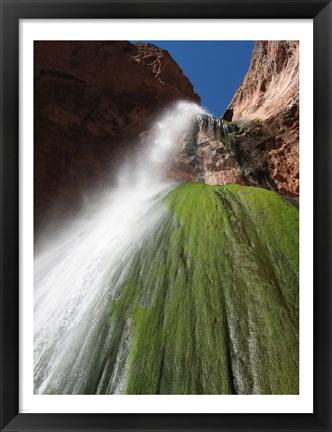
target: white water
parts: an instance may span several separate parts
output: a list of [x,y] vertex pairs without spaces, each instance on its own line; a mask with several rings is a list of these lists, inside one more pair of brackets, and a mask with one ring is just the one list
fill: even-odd
[[131,341],[131,323],[127,322],[123,332],[113,371],[109,373],[109,342],[114,334],[107,317],[110,301],[120,295],[123,280],[130,269],[132,257],[151,233],[153,227],[161,223],[166,212],[162,199],[175,184],[162,180],[162,175],[177,145],[202,111],[200,107],[182,101],[155,123],[153,133],[145,148],[135,160],[126,162],[119,173],[118,187],[104,192],[98,203],[92,201],[86,209],[59,238],[50,237],[42,252],[35,256],[34,279],[34,370],[35,394],[52,393],[69,394],[85,392],[94,370],[103,370],[101,376],[96,378],[98,386],[96,392],[123,393],[125,389],[127,357]]

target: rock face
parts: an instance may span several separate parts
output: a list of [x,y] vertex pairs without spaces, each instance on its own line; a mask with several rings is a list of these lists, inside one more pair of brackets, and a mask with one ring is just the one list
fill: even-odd
[[232,117],[226,120],[251,120],[256,119],[265,120],[275,116],[280,113],[290,109],[294,105],[298,105],[299,99],[299,45],[297,41],[256,41],[252,56],[251,64],[243,82],[235,94],[226,112]]
[[267,164],[267,170],[274,182],[278,191],[291,196],[298,196],[299,192],[299,43],[295,41],[257,41],[255,45],[250,66],[242,84],[235,94],[223,117],[224,119],[238,123],[252,121],[259,121],[261,126],[261,140],[256,142],[260,146]]
[[200,181],[212,185],[218,185],[235,184],[255,186],[277,191],[278,188],[270,172],[265,152],[266,147],[272,138],[266,138],[266,133],[260,122],[254,121],[231,123],[207,114],[200,114],[181,144],[179,154],[175,156],[175,161],[169,173],[170,177],[182,181]]
[[189,80],[184,77],[183,73],[176,62],[172,58],[167,51],[153,45],[146,43],[136,43],[135,46],[137,50],[137,54],[133,58],[139,63],[152,71],[153,75],[161,82],[176,88],[178,90],[185,96],[185,99],[189,99],[199,104],[200,104],[200,97],[194,93],[193,86]]
[[296,41],[261,41],[255,43],[251,64],[242,84],[235,94],[222,120],[207,114],[201,115],[181,145],[181,152],[177,156],[170,176],[182,181],[202,181],[211,185],[237,184],[263,187],[297,199],[299,195],[299,47]]
[[137,146],[137,136],[148,128],[155,115],[173,101],[183,99],[200,103],[200,98],[194,91],[192,85],[166,51],[147,44],[134,45],[126,41],[112,42],[51,42],[37,41],[34,47],[34,143],[35,227],[37,231],[45,219],[50,223],[52,215],[56,220],[77,209],[84,198],[81,191],[91,191],[103,184],[111,181],[118,165],[128,151]]

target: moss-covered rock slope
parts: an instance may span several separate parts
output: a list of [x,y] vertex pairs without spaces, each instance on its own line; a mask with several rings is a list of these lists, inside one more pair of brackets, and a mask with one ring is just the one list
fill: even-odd
[[[126,374],[124,392],[131,394],[295,394],[299,392],[298,275],[298,210],[275,193],[259,188],[235,186],[208,186],[204,184],[182,184],[169,193],[165,200],[168,210],[166,218],[136,255],[120,295],[112,301],[109,310],[109,322],[115,330],[110,342],[110,369],[117,367],[114,354],[120,350],[124,332],[130,332],[125,364]],[[103,386],[99,383],[99,392],[103,393]]]

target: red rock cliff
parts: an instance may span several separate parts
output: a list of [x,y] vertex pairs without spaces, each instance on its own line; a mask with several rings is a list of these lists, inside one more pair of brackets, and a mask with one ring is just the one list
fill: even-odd
[[298,196],[299,192],[299,43],[295,41],[257,41],[255,45],[250,66],[242,84],[235,94],[223,117],[227,120],[238,122],[252,120],[259,120],[262,127],[261,149],[267,162],[267,171],[275,183],[277,190],[292,196]]
[[41,223],[53,215],[55,220],[78,208],[82,199],[82,191],[92,190],[105,182],[109,182],[125,153],[137,144],[137,136],[146,129],[155,115],[168,104],[176,100],[185,99],[200,103],[200,98],[195,92],[190,82],[167,52],[148,44],[133,44],[124,41],[114,42],[54,42],[37,41],[34,47],[34,150],[35,224],[37,232]]
[[255,45],[249,70],[221,120],[209,115],[202,116],[193,133],[189,134],[181,145],[181,153],[177,155],[173,169],[170,175],[182,181],[203,181],[208,184],[219,185],[232,183],[262,187],[277,191],[289,197],[298,197],[299,193],[299,44],[295,41],[258,41]]

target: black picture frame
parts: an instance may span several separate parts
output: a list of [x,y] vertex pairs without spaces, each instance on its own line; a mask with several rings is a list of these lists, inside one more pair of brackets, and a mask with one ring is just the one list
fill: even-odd
[[[309,0],[274,1],[254,0],[209,0],[205,1],[189,0],[148,1],[106,0],[70,0],[66,1],[0,0],[1,12],[1,196],[1,401],[0,431],[153,431],[215,430],[226,431],[332,431],[331,354],[331,195],[331,113],[332,8],[331,1]],[[19,413],[19,258],[19,112],[19,19],[60,19],[130,18],[253,18],[260,19],[309,18],[314,20],[314,251],[314,414],[309,414],[25,414]]]

